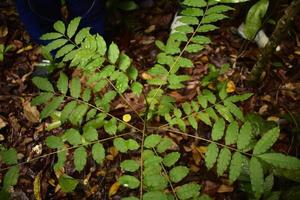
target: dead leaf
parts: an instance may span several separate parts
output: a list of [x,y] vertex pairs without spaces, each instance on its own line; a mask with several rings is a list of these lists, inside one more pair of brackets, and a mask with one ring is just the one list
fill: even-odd
[[229,193],[234,191],[234,190],[233,186],[223,184],[221,185],[220,186],[217,191],[219,193]]
[[229,80],[227,84],[226,92],[229,93],[231,93],[235,92],[236,88],[235,83],[233,81]]
[[0,129],[4,128],[7,124],[0,116]]
[[142,76],[142,79],[147,80],[149,80],[153,78],[151,75],[145,72],[143,72],[141,76]]
[[42,171],[40,171],[37,175],[34,180],[34,184],[33,188],[34,192],[34,196],[36,200],[42,200],[41,195],[41,179]]
[[116,182],[110,187],[109,192],[109,198],[110,198],[117,193],[117,192],[120,187],[120,183],[118,182]]
[[8,32],[8,30],[7,26],[0,26],[0,38],[7,36]]
[[31,106],[31,105],[29,101],[25,101],[24,103],[23,101],[23,111],[25,118],[29,121],[33,123],[35,123],[39,122],[40,119],[40,115],[39,111],[38,111],[36,106]]

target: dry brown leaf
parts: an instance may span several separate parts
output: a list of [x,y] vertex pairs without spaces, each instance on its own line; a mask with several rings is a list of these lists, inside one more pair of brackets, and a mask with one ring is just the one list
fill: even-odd
[[233,81],[229,80],[227,84],[226,92],[229,93],[231,93],[235,92],[236,88],[235,83]]
[[0,116],[0,129],[4,128],[7,124]]
[[29,121],[33,123],[35,123],[39,122],[40,116],[40,115],[39,111],[38,111],[36,106],[31,106],[30,102],[29,101],[25,101],[24,103],[23,101],[23,111],[25,118]]
[[234,191],[234,190],[233,186],[223,184],[221,185],[220,186],[217,191],[219,193],[229,193]]
[[42,200],[41,195],[41,179],[42,171],[40,171],[37,175],[34,180],[34,186],[33,188],[34,192],[34,196],[36,200]]
[[109,192],[109,198],[110,198],[117,193],[117,192],[120,187],[120,183],[118,182],[114,182],[116,183],[112,183],[114,184],[110,187]]

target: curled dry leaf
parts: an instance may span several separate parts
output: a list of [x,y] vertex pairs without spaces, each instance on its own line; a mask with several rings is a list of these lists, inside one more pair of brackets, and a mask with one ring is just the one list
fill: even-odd
[[117,192],[120,187],[120,183],[118,182],[114,182],[116,183],[113,183],[109,190],[109,198],[110,198],[117,193]]
[[7,124],[0,116],[0,129],[4,128]]
[[23,105],[23,111],[25,118],[29,121],[33,123],[35,123],[39,122],[40,116],[40,115],[39,111],[38,111],[36,106],[31,106],[30,102],[28,101],[24,101],[22,107]]
[[233,192],[234,189],[233,186],[223,184],[221,185],[220,186],[217,191],[219,193],[226,193]]
[[229,93],[231,93],[235,92],[236,88],[235,83],[233,81],[229,80],[227,84],[226,92]]

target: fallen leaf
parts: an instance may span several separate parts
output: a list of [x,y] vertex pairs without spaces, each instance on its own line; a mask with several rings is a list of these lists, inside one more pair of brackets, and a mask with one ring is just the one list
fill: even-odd
[[236,88],[236,87],[233,81],[229,80],[227,84],[226,92],[228,93],[232,93],[235,92]]
[[34,196],[36,200],[42,200],[41,195],[41,179],[42,171],[40,171],[37,175],[34,180],[34,186],[33,188],[34,192]]
[[109,192],[109,197],[111,197],[116,194],[118,190],[120,187],[120,183],[118,182],[116,182],[110,187]]
[[234,191],[234,190],[233,186],[223,184],[221,185],[220,186],[217,191],[219,193],[229,193]]
[[0,129],[4,128],[7,124],[1,117],[0,120]]
[[271,116],[267,118],[267,121],[271,121],[278,122],[280,118],[276,116]]
[[23,101],[23,111],[25,118],[29,121],[33,123],[35,123],[39,122],[40,119],[40,115],[39,111],[38,111],[36,106],[31,106],[31,105],[29,101],[25,101],[24,103]]
[[142,76],[142,79],[147,80],[152,79],[152,76],[149,74],[145,72],[143,72],[141,76]]

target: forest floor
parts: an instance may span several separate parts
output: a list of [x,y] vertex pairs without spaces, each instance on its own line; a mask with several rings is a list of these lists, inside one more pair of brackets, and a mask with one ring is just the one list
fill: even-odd
[[[42,59],[40,46],[30,41],[30,37],[21,24],[14,6],[10,3],[5,3],[1,5],[0,22],[0,43],[5,45],[12,44],[16,46],[15,50],[6,54],[3,62],[0,62],[0,146],[17,148],[18,160],[22,164],[18,183],[14,188],[13,196],[17,199],[32,199],[38,195],[44,199],[108,199],[108,192],[121,172],[119,166],[122,157],[110,146],[108,150],[110,157],[101,168],[87,168],[79,177],[85,182],[75,192],[67,195],[59,190],[56,175],[51,168],[56,159],[54,155],[42,157],[39,156],[52,152],[44,144],[45,137],[63,130],[59,128],[51,131],[44,131],[48,121],[39,121],[39,109],[30,105],[30,100],[39,92],[30,81],[37,65]],[[280,45],[280,51],[276,52],[271,61],[273,67],[265,73],[258,87],[253,88],[246,84],[246,79],[260,52],[256,44],[245,41],[237,33],[237,28],[245,16],[237,9],[230,14],[230,18],[219,24],[220,29],[209,34],[213,43],[209,45],[199,54],[192,56],[196,64],[194,69],[188,69],[187,73],[192,76],[194,80],[198,80],[207,73],[209,62],[219,68],[228,62],[232,67],[229,71],[226,78],[232,82],[232,93],[254,92],[254,96],[240,105],[244,113],[255,113],[264,119],[280,124],[281,130],[280,138],[273,148],[280,152],[292,155],[299,156],[300,126],[300,15],[295,21],[289,35]],[[112,18],[117,24],[112,24],[111,36],[107,39],[116,42],[121,50],[130,56],[139,71],[139,78],[144,81],[147,77],[146,71],[154,64],[158,51],[154,43],[156,39],[164,40],[169,36],[170,26],[177,8],[171,3],[164,4],[157,2],[150,8],[144,8],[130,12],[116,12]],[[188,177],[189,180],[195,180],[203,185],[202,191],[216,199],[243,199],[245,193],[240,182],[230,186],[225,178],[219,177],[212,171],[208,172],[202,163],[203,157],[196,148],[205,145],[201,142],[169,134],[178,144],[184,160],[194,170],[194,176]],[[175,98],[177,103],[194,98],[199,88],[199,83],[195,81],[187,84],[185,89],[174,91],[169,94]],[[111,198],[116,200],[125,195],[130,195],[128,190],[117,187],[118,193]],[[128,101],[137,108],[143,104],[137,99],[127,94]],[[40,189],[39,194],[34,194],[33,182],[39,178]],[[74,171],[72,164],[69,160],[65,165],[66,171]],[[0,181],[4,175],[3,166],[0,162]],[[279,9],[272,16],[280,16],[283,10]],[[278,185],[275,187],[289,187],[289,185]],[[274,25],[267,25],[273,29]]]

